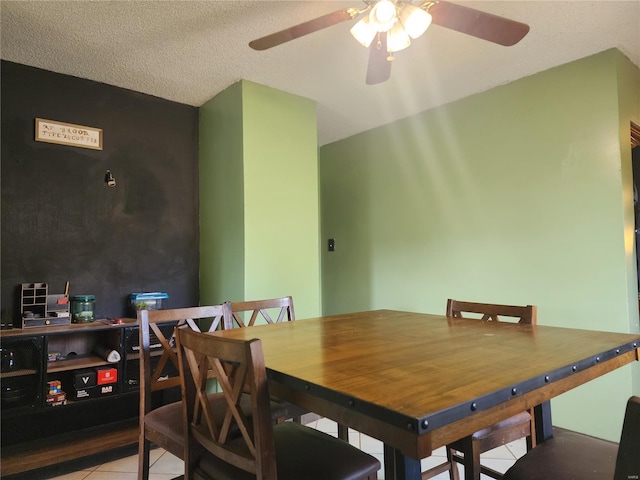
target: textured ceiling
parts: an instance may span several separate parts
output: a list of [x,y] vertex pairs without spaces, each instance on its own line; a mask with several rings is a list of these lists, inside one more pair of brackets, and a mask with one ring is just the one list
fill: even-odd
[[464,1],[459,3],[529,24],[531,32],[516,46],[503,47],[434,25],[406,50],[397,53],[390,80],[380,85],[366,85],[364,80],[369,53],[348,34],[353,21],[340,24],[262,52],[247,47],[250,40],[345,7],[364,5],[359,1],[306,0],[288,1],[177,1],[55,1],[1,0],[1,53],[2,59],[98,81],[198,107],[233,83],[243,78],[315,100],[318,106],[318,140],[319,146],[492,87],[616,46],[635,64],[640,66],[640,1],[539,1]]

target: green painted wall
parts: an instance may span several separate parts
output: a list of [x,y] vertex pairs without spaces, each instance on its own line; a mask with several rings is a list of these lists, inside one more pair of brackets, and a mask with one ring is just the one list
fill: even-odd
[[199,152],[200,240],[200,305],[206,305],[244,298],[244,228],[243,197],[244,193],[243,174],[243,134],[242,87],[241,83],[236,83],[200,107]]
[[[538,305],[540,324],[626,332],[638,330],[638,307],[634,248],[629,236],[634,208],[629,200],[630,172],[629,122],[640,118],[638,70],[616,50],[610,50],[322,147],[320,151],[322,238],[336,238],[336,252],[322,251],[323,314],[379,308],[391,308],[444,314],[447,297],[483,302]],[[638,369],[628,366],[553,400],[554,423],[614,439],[618,438],[624,405],[631,393],[639,394]]]
[[297,319],[320,315],[319,194],[316,107],[313,101],[250,82],[241,80],[201,107],[200,197],[201,247],[201,303],[293,296]]
[[314,101],[243,80],[243,122],[245,239],[245,299],[278,297],[288,295],[293,296],[297,319],[317,316],[321,313],[319,238],[319,193],[316,106]]

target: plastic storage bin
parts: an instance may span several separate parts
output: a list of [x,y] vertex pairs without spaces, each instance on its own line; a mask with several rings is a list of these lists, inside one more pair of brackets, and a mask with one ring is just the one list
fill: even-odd
[[95,321],[95,295],[77,295],[72,298],[71,307],[72,323],[87,323]]
[[161,309],[163,300],[169,298],[169,294],[162,292],[148,292],[146,293],[132,293],[130,296],[131,306],[133,311],[146,309],[147,310],[156,310]]

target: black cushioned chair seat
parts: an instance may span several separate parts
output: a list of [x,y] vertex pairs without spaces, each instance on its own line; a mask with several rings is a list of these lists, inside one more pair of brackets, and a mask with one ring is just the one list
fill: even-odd
[[[572,431],[554,427],[554,437],[539,444],[524,457],[520,459],[505,474],[502,480],[612,480],[614,475],[618,444]],[[562,472],[561,478],[554,472]]]
[[[287,422],[273,426],[278,480],[355,480],[374,474],[381,468],[378,460],[341,440],[314,429],[291,422]],[[195,479],[214,480],[255,480],[255,475],[240,470],[206,452],[202,457],[194,472]],[[310,469],[311,464],[314,468]]]

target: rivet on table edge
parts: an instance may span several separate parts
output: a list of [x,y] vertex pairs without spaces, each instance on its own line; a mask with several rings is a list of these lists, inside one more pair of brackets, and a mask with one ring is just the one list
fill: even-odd
[[353,407],[354,405],[355,407],[355,400],[353,399],[349,399],[348,402],[349,406]]
[[596,363],[599,363],[600,362],[600,358],[598,355],[595,359]]
[[544,379],[545,383],[548,383],[550,381],[550,377],[549,375],[545,375]]
[[476,411],[477,409],[477,404],[476,402],[472,402],[470,406],[471,411]]
[[514,386],[511,390],[511,394],[515,396],[517,393],[517,388],[515,387]]
[[424,419],[422,422],[422,428],[426,430],[427,428],[428,430],[429,424],[429,423],[427,419]]
[[578,366],[574,365],[572,367],[572,371],[575,372],[576,372],[578,368],[576,367]]
[[413,425],[410,423],[409,422],[406,426],[408,430],[413,430]]
[[304,389],[308,391],[309,389],[310,391],[310,386],[309,384],[305,384],[304,387]]

